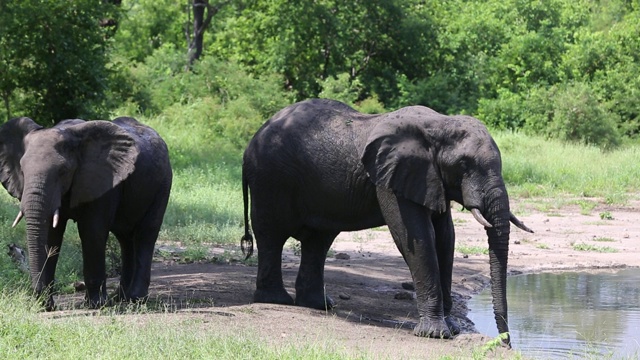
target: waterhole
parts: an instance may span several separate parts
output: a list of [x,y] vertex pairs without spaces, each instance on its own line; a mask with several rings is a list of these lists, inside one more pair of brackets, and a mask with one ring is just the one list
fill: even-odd
[[[640,269],[625,269],[617,271],[528,274],[509,277],[507,281],[508,310],[512,346],[521,352],[525,357],[539,359],[599,359],[604,358],[619,359],[640,359]],[[475,324],[477,330],[490,336],[497,336],[497,329],[493,314],[490,289],[486,289],[478,295],[473,297],[468,304],[470,309],[468,316]]]

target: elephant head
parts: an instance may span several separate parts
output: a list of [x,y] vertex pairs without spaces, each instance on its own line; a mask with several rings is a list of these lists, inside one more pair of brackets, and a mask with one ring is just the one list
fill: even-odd
[[361,159],[369,176],[376,185],[392,190],[398,195],[426,207],[434,213],[442,213],[448,209],[448,200],[456,201],[471,211],[475,219],[485,227],[488,236],[492,292],[496,322],[500,333],[508,332],[507,317],[506,282],[510,227],[510,221],[525,231],[532,232],[511,213],[507,192],[501,173],[502,169],[500,151],[484,125],[476,119],[466,116],[446,116],[424,107],[410,107],[399,110],[375,126],[369,136]]
[[26,223],[27,243],[32,284],[37,295],[49,294],[46,300],[48,309],[53,303],[48,289],[53,284],[57,253],[55,248],[60,246],[66,222],[70,216],[69,212],[81,204],[97,199],[125,179],[133,171],[138,151],[133,139],[121,128],[107,121],[97,121],[67,120],[52,128],[45,129],[26,117],[12,119],[0,127],[0,182],[11,195],[20,200],[20,211],[14,225],[24,216]]

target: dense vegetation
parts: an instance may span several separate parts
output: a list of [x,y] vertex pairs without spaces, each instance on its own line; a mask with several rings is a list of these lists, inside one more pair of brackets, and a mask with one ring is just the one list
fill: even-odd
[[[313,1],[196,1],[210,5],[211,21],[204,31],[202,57],[191,67],[187,60],[188,39],[193,35],[192,7],[169,0],[88,1],[32,0],[0,4],[0,22],[4,33],[0,41],[0,94],[4,100],[0,117],[27,115],[45,124],[72,117],[103,118],[125,109],[150,116],[171,116],[171,122],[188,123],[191,116],[208,116],[207,131],[228,137],[241,147],[255,127],[282,105],[305,98],[319,96],[340,99],[369,112],[388,110],[411,104],[424,104],[441,112],[474,114],[492,127],[593,144],[608,150],[640,136],[639,102],[640,74],[640,2],[636,0],[458,0],[443,2],[437,0]],[[187,114],[176,107],[191,109]]]
[[[129,114],[157,129],[169,145],[175,174],[172,194],[160,242],[181,242],[191,259],[203,259],[209,244],[237,244],[242,233],[242,198],[240,190],[241,152],[254,131],[277,110],[297,100],[318,96],[346,101],[364,112],[380,112],[411,104],[423,104],[445,113],[467,113],[478,117],[490,127],[503,153],[504,175],[511,194],[520,199],[554,197],[556,202],[593,201],[624,204],[640,188],[639,147],[640,129],[640,3],[636,0],[479,0],[265,1],[209,1],[217,10],[205,32],[201,59],[189,65],[185,35],[192,33],[192,7],[169,0],[95,1],[85,0],[0,1],[0,119],[26,115],[47,126],[64,118],[109,118]],[[96,331],[85,318],[65,324],[44,322],[33,315],[36,309],[16,310],[26,307],[29,279],[5,258],[0,263],[0,354],[34,357],[52,344],[53,333],[89,333],[88,338],[120,339],[133,337],[132,332],[120,330],[117,319]],[[198,349],[191,343],[206,344],[207,355],[215,348],[231,349],[230,358],[241,348],[273,358],[298,352],[295,347],[279,353],[245,341],[184,336],[175,346]],[[59,284],[70,284],[82,276],[79,240],[70,224],[57,274]],[[24,245],[24,224],[12,230],[8,226],[17,213],[16,201],[0,190],[0,248],[12,242]],[[150,348],[125,348],[122,357],[139,357]],[[57,345],[58,355],[78,353],[83,349]],[[72,343],[75,337],[57,343]],[[192,357],[207,357],[197,351]],[[110,341],[102,346],[117,347]],[[153,341],[165,342],[162,336]]]

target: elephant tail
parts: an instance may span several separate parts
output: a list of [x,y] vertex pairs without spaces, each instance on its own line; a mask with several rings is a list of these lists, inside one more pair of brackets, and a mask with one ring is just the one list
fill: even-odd
[[241,240],[241,247],[242,253],[246,256],[245,259],[246,260],[252,256],[253,252],[253,238],[250,227],[249,223],[248,208],[248,192],[249,190],[247,180],[245,175],[243,171],[242,180],[243,192],[244,214],[244,219],[245,233]]

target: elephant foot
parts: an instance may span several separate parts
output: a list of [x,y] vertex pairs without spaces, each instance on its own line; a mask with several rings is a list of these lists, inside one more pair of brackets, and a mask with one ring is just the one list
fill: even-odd
[[414,329],[414,335],[421,337],[428,337],[435,338],[448,339],[452,337],[452,332],[449,327],[444,318],[437,320],[431,320],[421,317],[419,322]]
[[449,329],[452,335],[456,335],[460,334],[461,330],[459,323],[455,319],[453,316],[450,315],[445,317],[445,322]]
[[87,283],[87,288],[85,294],[85,302],[90,309],[99,309],[108,306],[112,305],[107,295],[106,289],[106,285],[96,286],[88,286],[91,285],[87,282],[84,283]]
[[55,311],[56,307],[53,298],[53,296],[49,296],[49,298],[42,303],[45,310],[47,312]]
[[298,306],[306,307],[321,310],[329,310],[335,307],[336,305],[335,301],[329,296],[323,294],[315,296],[307,296],[303,295],[297,295],[295,301],[295,305]]
[[115,303],[122,303],[126,302],[133,303],[146,303],[148,299],[148,293],[144,293],[140,292],[139,294],[133,294],[135,293],[128,294],[124,291],[122,286],[119,286],[117,291],[112,294],[111,300]]
[[58,292],[56,292],[54,287],[56,282],[52,282],[42,290],[36,290],[36,296],[39,302],[43,307],[45,311],[50,312],[56,310],[54,299],[54,295]]
[[111,305],[111,302],[105,297],[106,298],[101,298],[95,299],[85,298],[85,301],[89,309],[100,309]]
[[284,288],[276,291],[259,290],[259,289],[254,292],[254,296],[253,301],[257,303],[269,303],[287,305],[294,305],[294,301],[292,297],[288,294]]

